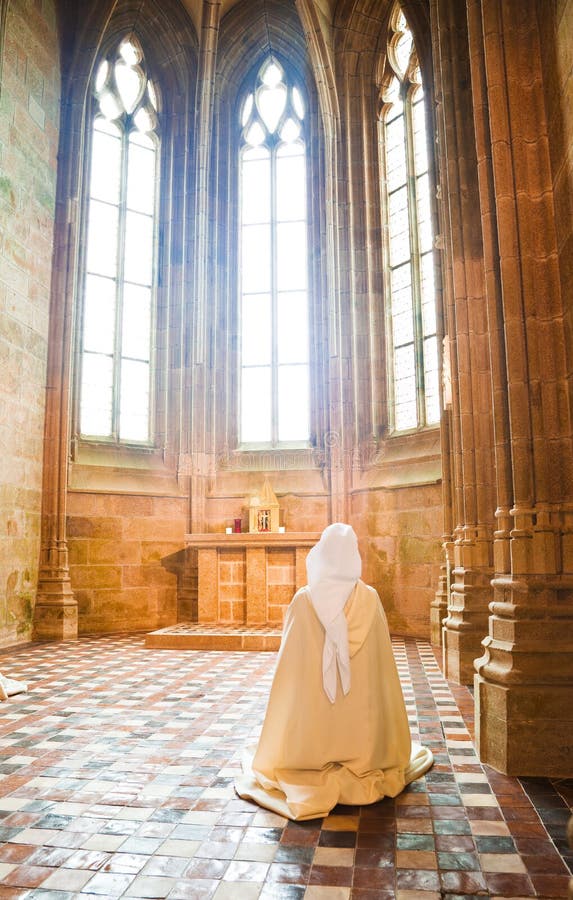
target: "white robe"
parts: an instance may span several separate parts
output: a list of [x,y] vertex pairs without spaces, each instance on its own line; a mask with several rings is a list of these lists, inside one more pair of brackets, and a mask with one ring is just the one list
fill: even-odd
[[235,788],[239,795],[290,819],[302,820],[326,816],[337,803],[352,805],[370,804],[386,796],[396,796],[408,782],[419,776],[433,764],[431,751],[411,743],[406,710],[393,654],[385,613],[376,591],[359,580],[346,603],[351,672],[351,689],[346,696],[339,690],[332,704],[324,691],[322,667],[324,630],[314,610],[308,590],[304,587],[296,593],[286,612],[282,640],[262,731],[255,754],[246,757],[243,764],[244,774],[235,781]]

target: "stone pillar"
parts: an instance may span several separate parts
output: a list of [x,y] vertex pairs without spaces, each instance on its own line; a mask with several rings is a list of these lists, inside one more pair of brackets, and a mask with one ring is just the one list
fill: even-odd
[[[483,656],[476,661],[476,735],[481,761],[511,775],[568,775],[573,754],[573,605],[573,557],[569,540],[573,524],[571,418],[563,400],[567,395],[563,301],[560,288],[554,214],[554,200],[545,112],[537,2],[473,0],[467,4],[474,84],[481,103],[482,149],[479,160],[481,205],[486,251],[492,356],[505,367],[495,383],[498,476],[498,522],[494,594]],[[505,482],[509,462],[511,467],[511,495]],[[510,429],[503,433],[505,409]]]
[[476,172],[475,139],[471,115],[470,65],[465,8],[455,0],[435,0],[431,11],[436,42],[435,67],[441,198],[440,210],[444,237],[443,265],[446,329],[450,345],[452,398],[450,435],[452,483],[452,538],[444,542],[453,557],[448,563],[451,579],[448,612],[443,629],[443,656],[446,675],[453,680],[466,683],[473,679],[473,661],[480,651],[480,643],[487,626],[488,602],[492,599],[491,578],[493,571],[492,539],[494,516],[491,398],[486,304],[480,228],[474,224],[479,201]]
[[209,321],[213,313],[213,286],[217,281],[217,233],[212,229],[213,176],[216,169],[213,154],[216,145],[213,109],[218,40],[222,5],[221,0],[209,0],[202,4],[199,62],[197,79],[200,86],[195,123],[196,127],[194,205],[192,213],[194,220],[194,246],[193,259],[188,259],[188,266],[193,270],[192,298],[190,309],[186,312],[193,324],[191,383],[188,387],[190,400],[186,425],[188,433],[184,438],[190,442],[191,461],[189,526],[192,532],[200,533],[206,530],[205,503],[209,485],[215,475],[216,443],[213,355]]
[[[77,236],[77,202],[74,198],[77,194],[77,186],[61,178],[58,186],[58,200],[56,205],[54,257],[51,291],[44,446],[42,501],[42,529],[38,586],[33,618],[33,640],[56,640],[77,638],[78,629],[78,611],[70,580],[66,526],[67,472],[70,449],[70,406],[75,254],[73,250]],[[62,116],[62,135],[67,137],[70,156],[80,152],[74,142],[79,138],[65,122],[70,119],[70,104]]]

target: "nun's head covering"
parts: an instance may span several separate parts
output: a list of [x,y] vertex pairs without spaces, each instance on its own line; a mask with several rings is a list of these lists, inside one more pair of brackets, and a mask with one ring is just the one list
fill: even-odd
[[350,525],[335,522],[324,530],[319,541],[309,552],[306,562],[309,592],[314,609],[325,630],[325,637],[323,653],[323,687],[330,701],[334,703],[336,697],[338,668],[344,695],[350,691],[350,665],[347,622],[343,610],[361,574],[361,561],[356,534]]

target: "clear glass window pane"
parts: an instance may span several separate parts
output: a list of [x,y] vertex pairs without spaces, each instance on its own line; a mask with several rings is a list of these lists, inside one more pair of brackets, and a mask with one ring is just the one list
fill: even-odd
[[263,86],[257,93],[256,101],[261,117],[267,128],[270,135],[274,133],[286,105],[286,100],[287,92],[284,84],[280,83],[273,87]]
[[406,261],[410,256],[409,218],[406,187],[404,187],[390,195],[389,202],[390,259],[390,265],[394,267]]
[[425,119],[425,113],[423,100],[420,100],[413,105],[412,110],[414,129],[414,169],[416,174],[420,175],[427,171],[428,167],[427,142]]
[[394,43],[394,48],[395,58],[401,75],[404,75],[408,66],[413,43],[411,32],[407,28],[398,38]]
[[97,437],[111,437],[112,429],[113,366],[112,357],[84,352],[82,360],[82,374],[80,420],[80,430],[83,435]]
[[280,132],[281,141],[282,140],[288,145],[295,141],[299,138],[301,131],[300,125],[291,118],[288,118],[281,127]]
[[398,431],[417,426],[416,382],[415,371],[415,357],[413,344],[395,349],[394,360],[394,406],[395,426]]
[[305,108],[303,99],[300,92],[297,87],[293,87],[292,92],[292,97],[293,105],[295,112],[299,119],[303,120]]
[[124,276],[127,281],[148,286],[152,285],[153,259],[153,220],[150,216],[128,211],[126,217],[125,249],[124,264]]
[[146,441],[149,439],[149,378],[150,368],[148,363],[123,359],[121,370],[120,440]]
[[242,304],[241,327],[241,348],[243,365],[249,366],[262,365],[269,365],[271,361],[272,339],[271,296],[267,294],[243,295]]
[[424,336],[429,336],[436,333],[436,309],[433,254],[429,253],[422,257],[421,262],[421,284],[422,318],[423,332]]
[[242,368],[241,387],[241,442],[246,443],[267,443],[271,441],[271,418],[272,414],[271,387],[271,372],[270,367]]
[[93,275],[86,275],[85,296],[83,319],[83,350],[88,351],[112,354],[114,349],[115,335],[116,303],[116,281]]
[[271,218],[270,165],[270,158],[267,151],[266,156],[255,160],[244,160],[242,167],[241,196],[241,217],[243,225],[250,224],[269,223]]
[[112,277],[116,276],[117,266],[118,208],[93,199],[89,202],[87,248],[87,271],[96,274]]
[[151,325],[151,288],[125,283],[123,291],[122,352],[122,356],[147,362],[150,360]]
[[425,387],[426,419],[428,424],[434,424],[438,422],[440,417],[439,382],[438,377],[438,365],[437,340],[434,336],[424,340],[424,371]]
[[417,195],[418,235],[420,250],[421,254],[427,252],[432,248],[432,230],[430,198],[428,174],[418,177],[416,190]]
[[241,267],[242,283],[242,290],[244,294],[269,292],[271,287],[271,242],[270,225],[250,225],[242,227],[242,263]]
[[393,315],[399,315],[406,312],[412,317],[413,315],[413,309],[411,283],[410,277],[411,273],[411,266],[408,264],[392,271],[391,278],[391,306]]
[[407,176],[405,143],[404,122],[404,117],[400,116],[387,124],[386,129],[386,174],[388,191],[393,191],[406,183]]
[[288,365],[279,367],[278,371],[279,413],[279,430],[278,437],[279,441],[307,441],[309,436],[309,394],[308,365]]
[[103,120],[96,120],[93,135],[90,192],[90,197],[115,205],[119,205],[120,189],[121,155],[121,135],[116,126],[103,127]]
[[302,145],[299,145],[299,155],[284,155],[278,152],[276,165],[277,177],[277,218],[279,222],[302,220],[306,219],[306,205],[305,160]]
[[126,112],[130,114],[134,111],[137,101],[144,88],[144,79],[140,69],[131,67],[124,62],[120,61],[115,64],[115,75],[117,88]]
[[277,286],[279,291],[300,290],[305,290],[307,285],[307,237],[306,222],[298,223],[283,223],[277,225]]
[[308,301],[306,292],[278,293],[278,314],[277,318],[278,360],[279,365],[290,363],[307,363],[309,353],[308,316]]
[[392,320],[393,342],[395,348],[412,342],[414,338],[413,321],[412,315],[409,310],[408,312],[393,316]]
[[[130,135],[129,146],[127,192],[127,205],[129,209],[150,215],[154,213],[155,205],[156,183],[156,158],[155,149],[150,139],[135,132]],[[142,139],[149,145],[142,145]]]

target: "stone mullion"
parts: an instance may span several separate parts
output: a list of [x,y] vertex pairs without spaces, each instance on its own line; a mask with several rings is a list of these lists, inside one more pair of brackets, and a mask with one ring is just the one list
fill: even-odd
[[354,74],[349,74],[342,59],[340,78],[342,82],[340,93],[343,111],[343,124],[340,142],[335,145],[338,151],[336,179],[337,203],[333,206],[335,253],[339,290],[335,298],[336,305],[330,326],[329,343],[329,366],[330,386],[329,409],[329,432],[326,438],[330,478],[331,520],[336,521],[348,521],[350,509],[349,500],[351,485],[351,466],[353,434],[353,402],[351,365],[352,355],[352,306],[354,299],[352,280],[354,243],[350,216],[351,198],[353,194],[351,161],[354,155],[350,137],[352,99],[358,80]]
[[[571,453],[568,421],[560,422],[554,397],[565,384],[562,311],[559,291],[551,175],[544,109],[542,66],[537,17],[538,3],[481,1],[481,14],[495,197],[496,227],[500,261],[499,281],[505,327],[507,391],[511,436],[514,526],[510,534],[510,572],[497,575],[484,655],[476,663],[476,710],[478,747],[483,761],[509,774],[566,775],[573,752],[573,717],[570,700],[573,693],[573,616],[570,599],[573,588],[573,568],[570,557],[570,508],[557,505],[567,490]],[[547,396],[540,402],[542,376]]]
[[452,393],[454,470],[457,520],[454,535],[452,580],[447,617],[444,622],[443,641],[444,664],[449,678],[463,682],[473,678],[473,661],[480,651],[480,644],[487,627],[487,606],[491,596],[491,574],[492,494],[490,452],[490,401],[487,368],[484,364],[486,334],[481,323],[484,304],[480,234],[469,226],[478,204],[475,180],[474,137],[466,110],[472,105],[469,90],[469,60],[467,51],[465,11],[449,0],[439,0],[437,7],[442,105],[444,195],[451,199],[447,212],[449,224],[449,266],[448,331],[452,338]]
[[478,161],[477,166],[480,199],[486,294],[488,318],[489,354],[491,370],[497,507],[495,512],[497,526],[494,536],[494,572],[499,573],[509,572],[509,536],[511,524],[510,511],[512,504],[512,482],[508,399],[506,387],[506,358],[500,286],[499,253],[496,228],[495,191],[493,179],[489,125],[489,116],[483,42],[479,0],[468,0],[468,28],[470,51],[474,120]]
[[191,424],[190,529],[194,534],[205,531],[206,514],[205,505],[208,480],[214,475],[215,458],[209,453],[210,433],[215,424],[211,420],[209,405],[209,389],[213,381],[213,373],[209,373],[212,355],[210,346],[207,309],[209,301],[209,285],[215,282],[215,272],[209,269],[210,208],[211,156],[216,59],[221,11],[221,0],[203,0],[199,61],[197,81],[196,159],[195,164],[196,200],[194,214],[195,227],[194,280],[194,293],[191,314],[193,324],[191,356],[192,362],[192,385]]
[[[450,576],[453,558],[454,496],[452,437],[452,418],[451,401],[446,403],[446,387],[442,385],[442,411],[440,425],[440,440],[442,452],[442,483],[443,525],[442,546],[444,554],[440,567],[438,586],[430,606],[430,635],[432,644],[439,646],[442,642],[442,623],[447,614],[450,592]],[[443,240],[444,224],[444,214],[443,205],[439,202],[442,196],[441,185],[446,182],[446,176],[442,166],[442,155],[438,152],[436,156],[437,178],[437,232],[440,236],[440,246]],[[443,321],[441,332],[447,329],[447,319],[445,307],[446,293],[443,286],[451,277],[450,259],[443,252],[440,256],[441,296],[442,300],[440,310]],[[438,86],[441,82],[439,64],[440,53],[437,28],[432,28],[431,32],[434,73],[433,83]],[[443,370],[451,388],[450,348],[448,343],[447,358],[442,360]],[[442,108],[442,101],[433,103],[431,108],[426,110],[428,121],[432,122],[431,111],[435,106],[435,123],[439,120]],[[432,22],[436,21],[438,0],[431,0],[430,18]],[[435,131],[439,132],[438,124]]]

